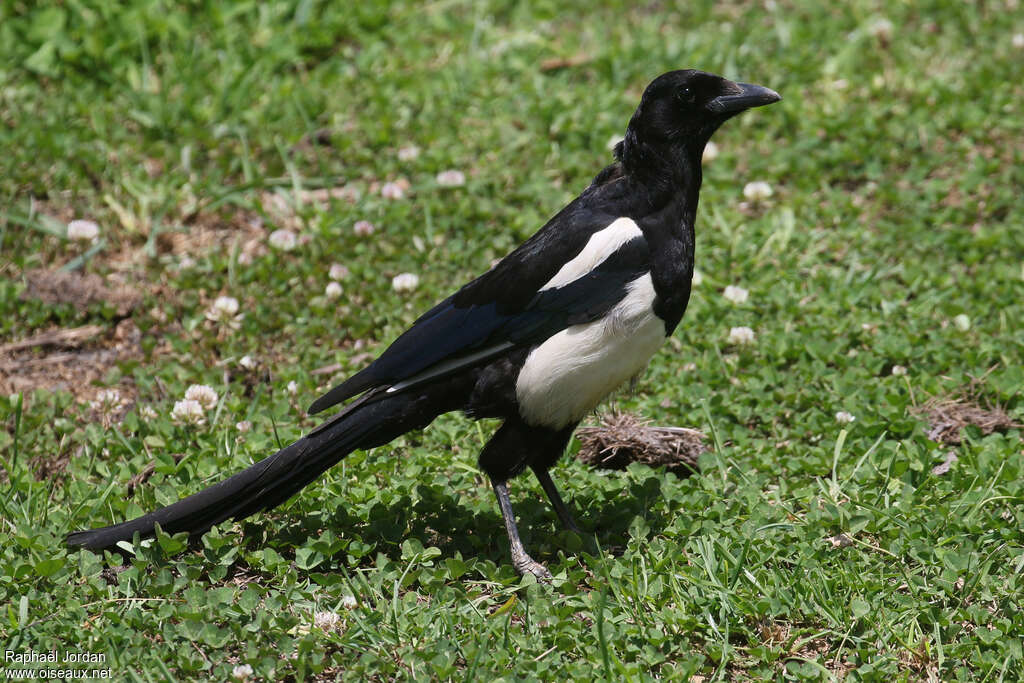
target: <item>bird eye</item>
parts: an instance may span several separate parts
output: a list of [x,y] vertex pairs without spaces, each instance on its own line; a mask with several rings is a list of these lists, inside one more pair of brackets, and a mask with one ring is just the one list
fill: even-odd
[[687,104],[692,104],[695,98],[693,93],[689,87],[684,87],[677,91],[676,96],[678,100],[682,103]]

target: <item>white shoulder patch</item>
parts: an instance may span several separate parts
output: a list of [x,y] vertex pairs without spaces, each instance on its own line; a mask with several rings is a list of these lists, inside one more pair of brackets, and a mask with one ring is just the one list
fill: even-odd
[[630,240],[644,235],[632,218],[620,217],[603,229],[593,234],[581,252],[571,260],[564,264],[558,272],[542,287],[540,291],[564,286],[590,272],[612,255],[617,249]]

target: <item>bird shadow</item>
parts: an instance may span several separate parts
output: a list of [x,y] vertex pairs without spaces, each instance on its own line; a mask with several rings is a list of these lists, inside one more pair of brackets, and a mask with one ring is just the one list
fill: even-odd
[[[490,508],[476,496],[471,500],[441,483],[420,483],[411,494],[405,494],[386,504],[377,502],[362,516],[341,506],[323,514],[291,517],[270,541],[277,547],[300,547],[330,528],[338,537],[359,540],[363,564],[380,554],[394,561],[402,560],[402,542],[415,538],[425,547],[437,547],[444,557],[463,556],[489,560],[499,566],[509,562],[509,543],[496,502],[492,501]],[[671,520],[662,515],[651,515],[652,504],[661,496],[660,480],[669,474],[651,470],[651,475],[640,479],[625,475],[621,476],[622,488],[617,492],[579,493],[568,503],[583,531],[583,551],[594,552],[594,541],[604,553],[620,556],[628,543],[630,527],[638,517],[643,518],[651,534],[661,533]],[[561,551],[573,552],[572,547],[580,548],[562,528],[553,509],[535,482],[527,482],[525,477],[512,485],[527,489],[526,495],[513,489],[513,506],[524,547],[538,560],[549,561]]]

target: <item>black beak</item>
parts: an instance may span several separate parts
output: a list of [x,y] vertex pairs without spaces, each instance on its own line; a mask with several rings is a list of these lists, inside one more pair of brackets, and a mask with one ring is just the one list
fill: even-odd
[[738,91],[716,97],[707,104],[707,109],[716,114],[735,114],[750,108],[771,104],[781,100],[781,96],[773,90],[762,86],[744,83],[734,83]]

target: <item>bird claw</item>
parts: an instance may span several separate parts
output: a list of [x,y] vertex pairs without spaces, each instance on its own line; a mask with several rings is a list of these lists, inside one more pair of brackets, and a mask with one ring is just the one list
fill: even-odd
[[520,575],[524,576],[528,573],[532,574],[540,581],[547,581],[553,578],[551,573],[545,566],[529,557],[529,556],[515,559],[513,563],[516,570]]

